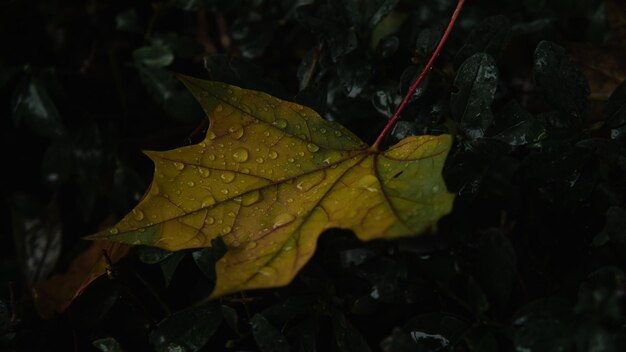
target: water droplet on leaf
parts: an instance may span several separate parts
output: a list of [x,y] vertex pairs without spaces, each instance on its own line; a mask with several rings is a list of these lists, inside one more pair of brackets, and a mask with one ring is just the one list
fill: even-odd
[[201,177],[206,178],[210,176],[210,170],[199,166],[198,171],[201,176]]
[[233,154],[233,159],[234,159],[239,162],[243,162],[247,161],[249,157],[249,153],[247,149],[243,148],[239,148],[235,150]]
[[203,199],[202,203],[202,207],[207,207],[211,206],[216,203],[216,202],[213,196],[207,196],[207,197]]
[[307,149],[311,152],[317,152],[319,150],[319,146],[315,145],[317,144],[310,143],[308,144],[307,145]]
[[279,128],[283,129],[287,127],[287,121],[283,119],[277,119],[277,120],[273,122],[273,126],[274,125]]
[[134,216],[134,218],[138,221],[140,221],[144,219],[144,214],[141,210],[137,209],[133,209],[132,212]]
[[225,183],[231,183],[235,178],[236,174],[233,172],[228,171],[224,171],[220,176],[221,180]]
[[288,213],[280,213],[274,220],[273,228],[275,229],[276,228],[282,226],[291,222],[295,219],[295,215]]

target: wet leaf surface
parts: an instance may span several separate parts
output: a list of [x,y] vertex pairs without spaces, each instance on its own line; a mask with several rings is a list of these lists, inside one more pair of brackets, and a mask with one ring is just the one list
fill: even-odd
[[[451,209],[453,196],[447,192],[439,173],[450,144],[449,135],[410,137],[382,152],[370,148],[342,126],[322,120],[314,111],[299,105],[282,101],[265,94],[219,83],[184,77],[184,81],[200,102],[211,119],[211,125],[204,140],[198,144],[166,152],[146,152],[156,164],[155,178],[146,196],[138,206],[116,226],[95,236],[131,244],[146,244],[172,250],[210,246],[213,239],[220,234],[229,249],[217,263],[217,282],[212,297],[252,288],[274,287],[288,284],[313,254],[317,238],[323,230],[333,227],[351,228],[363,240],[409,236],[423,232]],[[343,206],[349,203],[352,209]]]

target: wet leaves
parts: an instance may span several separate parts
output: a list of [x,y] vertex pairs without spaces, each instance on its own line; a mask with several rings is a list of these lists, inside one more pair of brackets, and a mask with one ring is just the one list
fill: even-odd
[[404,237],[419,234],[433,225],[451,209],[453,196],[447,192],[441,176],[441,169],[451,142],[448,135],[409,137],[383,152],[370,148],[342,126],[322,119],[311,109],[274,98],[266,94],[220,83],[182,77],[183,81],[197,98],[211,119],[211,125],[204,140],[198,144],[163,152],[145,152],[155,162],[155,177],[145,198],[116,226],[95,236],[124,243],[150,245],[170,250],[211,246],[211,241],[218,237],[222,238],[229,251],[217,262],[217,281],[212,297],[252,288],[274,287],[288,284],[314,253],[317,238],[324,229],[335,227],[352,229],[361,240]]
[[450,102],[452,115],[456,119],[468,138],[475,139],[483,137],[487,128],[489,127],[493,119],[493,115],[491,111],[491,104],[494,98],[497,86],[498,78],[498,70],[496,66],[495,61],[490,55],[483,53],[477,53],[466,60],[460,67],[454,82],[454,86],[459,90],[452,94]]
[[574,63],[573,59],[569,56],[564,48],[550,41],[542,41],[537,46],[534,55],[534,66],[533,71],[536,84],[546,101],[557,110],[570,116],[579,121],[586,117],[589,111],[587,99],[590,93],[590,89],[587,80],[578,66]]

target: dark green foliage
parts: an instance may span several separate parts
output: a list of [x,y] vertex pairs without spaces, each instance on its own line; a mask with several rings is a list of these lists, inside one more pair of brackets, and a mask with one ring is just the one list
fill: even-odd
[[351,233],[333,229],[321,236],[315,256],[288,287],[250,292],[203,303],[215,279],[214,263],[224,254],[224,242],[216,240],[213,248],[174,252],[138,247],[107,276],[96,280],[66,312],[46,321],[38,317],[32,305],[30,283],[67,269],[72,259],[88,245],[81,238],[127,213],[140,199],[151,179],[152,165],[140,150],[164,150],[198,141],[207,128],[202,111],[174,76],[177,72],[259,90],[312,107],[325,118],[338,121],[365,140],[372,143],[434,50],[456,1],[354,0],[330,1],[296,0],[185,0],[122,2],[0,1],[0,100],[3,159],[0,252],[0,350],[119,351],[379,351],[626,351],[624,296],[626,261],[626,82],[616,86],[612,95],[597,97],[582,70],[602,62],[581,62],[568,43],[591,43],[626,53],[619,27],[605,11],[612,0],[560,1],[468,1],[459,22],[432,71],[414,95],[383,147],[410,135],[452,133],[456,140],[443,173],[450,190],[458,195],[453,212],[439,223],[436,233],[395,241],[358,242]]

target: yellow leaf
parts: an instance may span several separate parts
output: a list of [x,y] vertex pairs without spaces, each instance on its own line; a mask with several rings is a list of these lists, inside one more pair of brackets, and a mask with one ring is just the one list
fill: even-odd
[[411,236],[424,232],[452,209],[453,195],[447,192],[441,171],[451,144],[450,135],[408,137],[383,152],[371,148],[339,124],[322,119],[315,111],[297,104],[281,100],[264,93],[188,77],[180,77],[210,117],[211,123],[205,139],[198,144],[161,152],[145,152],[155,163],[154,179],[144,199],[114,227],[91,237],[133,244],[151,245],[170,250],[210,246],[215,236],[222,236],[229,250],[217,264],[217,280],[212,298],[247,289],[274,287],[288,284],[314,253],[317,239],[322,231],[331,228],[351,229],[362,240]]

